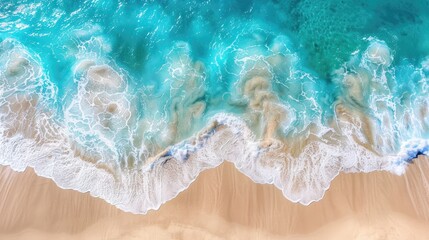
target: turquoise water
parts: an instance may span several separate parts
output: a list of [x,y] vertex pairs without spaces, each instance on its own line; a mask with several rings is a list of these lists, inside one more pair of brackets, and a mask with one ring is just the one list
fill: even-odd
[[214,167],[226,160],[234,163],[238,169],[257,182],[275,184],[289,200],[306,204],[320,199],[334,177],[340,172],[385,170],[401,174],[416,155],[428,153],[429,1],[353,1],[349,0],[313,1],[131,1],[87,0],[83,1],[3,1],[0,5],[0,112],[0,163],[19,171],[28,166],[33,167],[39,175],[51,178],[61,187],[91,192],[124,210],[140,213],[156,208],[182,191],[205,169]]

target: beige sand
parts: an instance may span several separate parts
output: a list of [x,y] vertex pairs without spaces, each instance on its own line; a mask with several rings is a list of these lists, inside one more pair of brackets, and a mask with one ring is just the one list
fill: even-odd
[[36,176],[32,170],[28,170],[23,173],[12,172],[8,167],[0,167],[0,239],[86,239],[90,240],[101,239],[262,239],[429,239],[429,177],[424,176],[424,172],[429,173],[429,162],[425,159],[420,159],[409,168],[405,176],[398,176],[383,172],[364,174],[342,174],[334,180],[331,187],[322,201],[306,206],[292,203],[283,197],[280,191],[273,186],[256,184],[240,173],[230,164],[224,164],[218,168],[203,172],[190,188],[171,201],[162,206],[158,211],[152,211],[147,215],[135,215],[121,211],[99,199],[70,190],[60,189],[50,180]]

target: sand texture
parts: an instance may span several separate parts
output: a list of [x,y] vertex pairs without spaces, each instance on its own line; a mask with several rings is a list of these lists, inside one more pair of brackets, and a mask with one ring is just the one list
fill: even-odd
[[50,180],[37,176],[31,168],[19,174],[6,167],[0,167],[0,240],[17,239],[149,239],[341,239],[429,239],[429,178],[425,175],[429,170],[429,162],[422,158],[409,167],[405,175],[398,176],[385,172],[342,174],[336,178],[322,200],[308,206],[292,203],[283,197],[280,191],[271,185],[256,184],[239,172],[229,163],[224,163],[220,167],[203,172],[191,186],[172,201],[165,203],[158,211],[151,211],[146,215],[136,215],[123,212],[101,200],[84,193],[59,188]]

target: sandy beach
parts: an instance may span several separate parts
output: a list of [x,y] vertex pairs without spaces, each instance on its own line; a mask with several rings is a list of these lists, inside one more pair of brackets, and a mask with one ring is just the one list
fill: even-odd
[[423,157],[411,165],[404,176],[398,176],[385,172],[342,174],[336,178],[322,200],[308,206],[292,203],[283,197],[280,191],[271,185],[256,184],[239,172],[229,163],[224,163],[220,167],[203,172],[191,186],[177,197],[164,205],[158,211],[151,211],[146,215],[136,215],[123,212],[101,200],[84,193],[58,188],[51,180],[38,177],[31,168],[21,173],[15,172],[7,167],[0,167],[0,239],[92,239],[267,239],[429,239],[429,178],[423,174],[429,171],[429,163]]

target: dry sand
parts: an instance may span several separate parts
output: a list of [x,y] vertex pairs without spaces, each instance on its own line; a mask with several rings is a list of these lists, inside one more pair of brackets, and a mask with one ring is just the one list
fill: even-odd
[[231,164],[225,163],[218,168],[204,171],[190,187],[176,198],[162,206],[158,211],[152,211],[146,215],[135,215],[123,212],[99,199],[75,191],[59,189],[51,180],[38,177],[31,168],[22,173],[15,172],[6,167],[0,167],[0,240],[15,239],[86,239],[90,240],[105,239],[251,239],[429,239],[429,178],[424,173],[429,173],[429,160],[420,159],[410,167],[404,176],[398,176],[385,172],[377,172],[366,174],[342,174],[336,178],[322,200],[307,206],[292,203],[283,197],[280,191],[273,186],[256,184],[235,169]]

